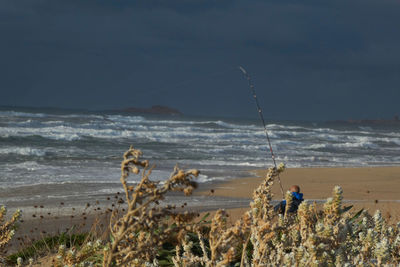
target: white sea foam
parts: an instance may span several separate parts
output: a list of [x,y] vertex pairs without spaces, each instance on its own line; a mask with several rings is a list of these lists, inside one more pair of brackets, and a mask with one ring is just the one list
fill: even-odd
[[144,117],[140,116],[131,116],[113,115],[109,115],[102,117],[105,118],[107,120],[114,122],[121,123],[138,123],[146,121],[146,120]]
[[0,117],[29,117],[42,118],[47,116],[49,116],[43,113],[28,113],[24,112],[8,111],[0,111]]
[[384,141],[388,143],[393,143],[399,146],[400,146],[400,139],[396,138],[390,138],[392,139],[387,138],[383,138],[379,140]]
[[284,129],[296,130],[301,129],[307,129],[306,127],[298,126],[285,125],[277,124],[268,124],[267,123],[266,128],[271,130],[274,129],[279,129],[277,130]]
[[348,148],[379,148],[379,145],[375,144],[372,142],[365,141],[362,141],[358,142],[351,142],[337,143],[331,144],[333,143],[312,144],[304,148],[309,149],[329,149]]
[[101,115],[89,114],[68,114],[66,115],[52,115],[52,116],[60,118],[85,118],[98,119],[102,119],[105,117]]
[[[154,117],[119,115],[78,114],[60,115],[37,113],[0,112],[0,139],[6,144],[0,148],[0,155],[7,155],[8,159],[20,155],[30,157],[26,162],[12,165],[0,161],[0,171],[3,175],[0,179],[11,179],[18,173],[15,183],[63,183],[68,181],[72,183],[105,182],[111,177],[118,176],[118,155],[131,144],[142,149],[147,158],[156,160],[162,167],[163,171],[178,162],[190,167],[194,166],[205,171],[198,181],[203,182],[230,176],[229,172],[263,167],[270,163],[268,147],[262,126],[249,122],[229,120],[205,119],[181,117],[174,119],[158,119]],[[292,167],[313,166],[358,166],[379,164],[384,165],[399,163],[400,133],[395,130],[360,128],[356,126],[343,129],[339,127],[324,127],[319,124],[295,124],[275,123],[267,125],[268,131],[277,160],[282,161]],[[168,172],[160,175],[156,171],[152,174],[162,179]],[[47,165],[39,157],[44,157],[52,162]],[[209,176],[210,172],[219,174]],[[16,145],[15,140],[22,143]]]
[[224,128],[233,129],[244,129],[251,130],[260,129],[260,127],[253,124],[248,125],[240,124],[230,123],[220,120],[208,120],[204,121],[184,120],[167,120],[159,119],[161,120],[150,119],[146,119],[141,116],[130,116],[114,115],[110,115],[105,118],[111,121],[123,124],[126,123],[142,123],[150,125],[196,125],[200,126],[209,125],[213,125],[220,126]]
[[320,144],[312,144],[304,148],[309,149],[316,149],[327,148],[327,144],[323,144],[319,143]]
[[160,126],[151,128],[143,127],[139,130],[131,130],[113,129],[107,128],[103,129],[92,125],[85,125],[88,126],[83,128],[81,124],[76,127],[61,125],[57,125],[50,127],[14,127],[0,128],[0,136],[40,136],[47,138],[58,140],[64,140],[71,141],[80,139],[84,137],[103,138],[117,138],[134,137],[148,138],[153,141],[168,142],[173,139],[188,138],[200,139],[209,138],[213,138],[217,140],[223,139],[256,137],[262,135],[262,132],[257,133],[245,132],[232,132],[196,131],[196,129],[188,127],[180,127],[172,129]]
[[379,146],[378,145],[371,142],[355,142],[357,143],[345,142],[347,143],[335,144],[331,145],[334,147],[345,148],[371,148],[371,149],[375,148],[379,148]]
[[362,130],[370,132],[371,130],[372,132],[372,127],[366,126],[359,126],[358,128]]
[[46,150],[28,147],[8,147],[4,148],[0,148],[0,154],[14,154],[26,156],[45,156],[47,152],[46,151]]
[[60,120],[57,120],[53,121],[45,121],[41,123],[44,125],[64,125],[65,123],[65,122]]
[[233,129],[240,129],[251,130],[260,129],[260,127],[255,125],[245,125],[229,123],[222,121],[217,121],[213,123],[223,127]]
[[232,166],[251,167],[263,167],[265,166],[264,162],[248,162],[236,161],[228,160],[230,161],[220,160],[202,160],[197,162],[202,165],[215,166]]

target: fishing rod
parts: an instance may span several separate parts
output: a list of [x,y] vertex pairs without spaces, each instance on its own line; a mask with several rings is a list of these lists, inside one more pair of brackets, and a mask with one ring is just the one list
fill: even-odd
[[[264,130],[269,147],[271,155],[275,169],[277,169],[276,161],[275,159],[275,155],[273,151],[268,132],[266,126],[264,118],[261,107],[260,107],[257,96],[255,90],[254,84],[253,84],[250,76],[246,70],[241,66],[239,66],[239,68],[244,75],[247,80],[256,104],[258,113],[262,122],[264,129]],[[282,195],[283,199],[284,197],[284,193],[283,188],[280,177],[278,172],[278,179]]]

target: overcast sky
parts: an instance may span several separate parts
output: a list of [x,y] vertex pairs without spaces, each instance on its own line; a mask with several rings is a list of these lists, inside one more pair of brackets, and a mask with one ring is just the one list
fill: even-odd
[[0,0],[0,105],[41,106],[72,108],[105,109],[133,106],[146,107],[156,104],[171,106],[187,114],[204,115],[252,117],[257,115],[246,81],[236,66],[243,65],[252,76],[266,117],[270,119],[306,119],[391,118],[400,111],[400,0],[241,0],[185,0],[133,1],[116,0],[102,1],[80,0]]

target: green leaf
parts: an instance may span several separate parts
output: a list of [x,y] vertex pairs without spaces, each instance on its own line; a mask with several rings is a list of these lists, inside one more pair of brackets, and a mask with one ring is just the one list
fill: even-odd
[[343,208],[343,212],[346,212],[353,208],[353,205],[349,205],[351,206],[344,206]]
[[204,221],[209,217],[210,213],[209,212],[207,213],[202,217],[200,221]]
[[359,219],[359,217],[362,213],[364,210],[363,208],[357,212],[350,220],[351,221],[353,221],[357,219],[358,217]]

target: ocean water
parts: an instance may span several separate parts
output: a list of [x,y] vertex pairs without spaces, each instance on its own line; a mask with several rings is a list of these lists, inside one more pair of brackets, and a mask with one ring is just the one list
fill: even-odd
[[[198,182],[205,183],[245,176],[247,171],[272,166],[263,128],[257,118],[253,120],[176,116],[143,116],[123,114],[91,113],[76,113],[54,110],[12,110],[2,109],[0,113],[0,204],[15,204],[40,202],[44,199],[58,201],[63,198],[76,200],[104,195],[122,190],[119,181],[121,156],[131,145],[143,151],[143,159],[147,159],[156,166],[152,176],[153,180],[162,180],[168,177],[176,163],[183,169],[198,168],[201,172]],[[385,166],[400,165],[400,126],[359,125],[319,122],[275,122],[267,125],[277,162],[283,162],[289,167],[316,167],[331,166],[336,167]],[[139,177],[131,176],[131,181],[138,181]]]

